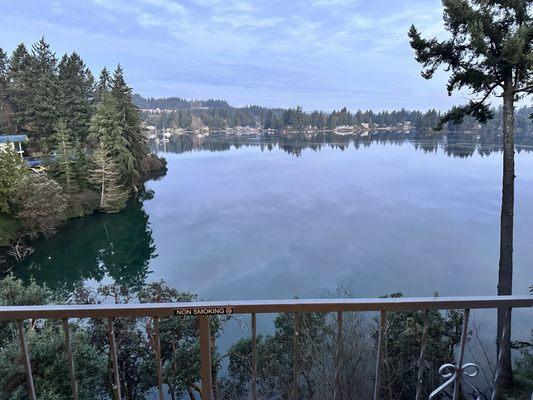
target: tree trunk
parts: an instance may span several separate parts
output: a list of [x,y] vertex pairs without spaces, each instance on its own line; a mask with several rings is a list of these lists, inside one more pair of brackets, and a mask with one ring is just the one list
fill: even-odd
[[[503,98],[504,102],[503,109],[503,170],[501,216],[500,227],[500,252],[498,286],[498,295],[512,295],[513,260],[513,229],[514,207],[514,182],[515,178],[514,163],[514,93],[512,89],[512,78],[505,83]],[[499,384],[501,388],[509,388],[513,386],[511,352],[511,313],[508,314],[508,321],[505,320],[505,309],[498,309],[497,336],[497,354],[501,354],[501,372]],[[505,339],[501,340],[504,327],[507,332]]]

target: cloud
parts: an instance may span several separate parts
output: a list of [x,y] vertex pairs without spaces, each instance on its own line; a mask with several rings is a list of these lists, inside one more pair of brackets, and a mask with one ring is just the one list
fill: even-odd
[[[54,47],[80,51],[89,65],[114,65],[119,61],[123,63],[135,89],[150,95],[175,95],[189,97],[223,97],[234,102],[253,102],[254,95],[263,104],[291,106],[299,103],[317,108],[338,108],[343,105],[362,106],[367,103],[374,105],[381,99],[384,107],[398,101],[406,87],[422,85],[433,93],[445,92],[439,83],[423,82],[419,76],[419,67],[414,60],[406,35],[409,25],[414,22],[426,36],[444,36],[441,0],[377,0],[372,2],[329,0],[96,0],[90,2],[71,2],[66,0],[13,2],[0,0],[5,13],[0,14],[0,33],[8,48],[13,48],[19,40],[36,40],[43,34],[50,38]],[[408,107],[417,101],[410,98]],[[22,33],[19,26],[26,26]]]

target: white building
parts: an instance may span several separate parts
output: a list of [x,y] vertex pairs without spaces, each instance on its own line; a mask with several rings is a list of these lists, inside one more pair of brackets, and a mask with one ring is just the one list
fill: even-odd
[[23,155],[23,151],[21,143],[28,140],[27,135],[0,135],[0,150],[7,149],[11,149],[15,151],[22,157]]

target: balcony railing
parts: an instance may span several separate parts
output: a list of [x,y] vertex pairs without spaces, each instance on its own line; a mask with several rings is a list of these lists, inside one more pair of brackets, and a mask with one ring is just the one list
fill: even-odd
[[[466,379],[477,374],[478,367],[472,363],[464,363],[465,344],[467,338],[470,309],[502,309],[509,320],[513,308],[533,307],[533,296],[516,296],[405,298],[355,299],[334,299],[206,302],[119,304],[77,305],[19,306],[0,307],[0,320],[13,320],[17,324],[22,358],[26,374],[29,399],[37,400],[32,374],[32,370],[23,321],[39,319],[59,319],[63,321],[65,342],[73,399],[78,400],[78,393],[73,353],[70,341],[69,319],[92,318],[106,318],[113,372],[115,399],[122,399],[113,323],[114,318],[127,317],[131,318],[152,317],[154,325],[156,369],[159,398],[164,398],[159,331],[159,318],[167,317],[197,316],[199,325],[200,347],[200,368],[202,399],[213,399],[213,385],[211,371],[211,350],[213,343],[210,334],[209,316],[224,314],[251,314],[252,369],[251,374],[251,398],[257,400],[257,388],[256,315],[263,313],[293,313],[294,342],[292,399],[298,399],[299,354],[297,337],[300,329],[300,318],[302,313],[337,313],[337,345],[335,355],[335,375],[336,389],[333,398],[340,399],[340,371],[343,354],[340,344],[343,339],[343,312],[380,312],[380,320],[374,392],[374,399],[380,398],[380,387],[382,380],[383,347],[388,312],[403,311],[425,311],[427,317],[429,310],[464,309],[463,322],[456,364],[445,364],[438,370],[446,381],[429,395],[430,400],[447,388],[453,388],[453,399],[457,400],[462,387],[469,384]],[[416,386],[416,400],[421,399],[422,377],[430,318],[425,318],[418,365],[418,380]],[[501,356],[501,352],[497,357],[494,387],[491,398],[496,400]],[[508,332],[504,329],[500,341],[506,339]]]

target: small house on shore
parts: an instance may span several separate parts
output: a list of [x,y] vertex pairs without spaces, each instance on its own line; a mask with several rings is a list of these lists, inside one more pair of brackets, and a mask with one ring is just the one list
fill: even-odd
[[11,134],[13,135],[0,135],[0,150],[6,149],[10,149],[17,152],[22,158],[23,155],[22,143],[28,140],[27,136],[25,135]]

